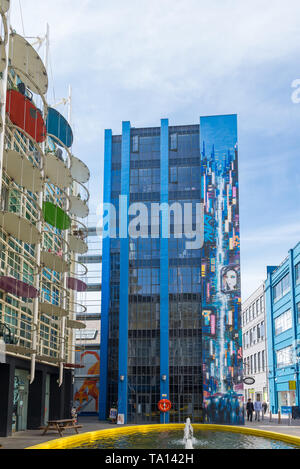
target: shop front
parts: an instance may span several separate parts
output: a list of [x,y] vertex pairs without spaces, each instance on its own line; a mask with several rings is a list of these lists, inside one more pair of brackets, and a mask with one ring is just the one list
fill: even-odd
[[34,382],[30,385],[30,360],[25,360],[9,356],[6,356],[6,363],[0,363],[0,437],[7,437],[17,432],[37,429],[44,425],[49,419],[62,419],[71,418],[71,414],[73,393],[73,380],[72,371],[68,370],[64,370],[64,379],[63,384],[60,388],[58,384],[59,372],[58,367],[40,364],[36,364],[36,374]]

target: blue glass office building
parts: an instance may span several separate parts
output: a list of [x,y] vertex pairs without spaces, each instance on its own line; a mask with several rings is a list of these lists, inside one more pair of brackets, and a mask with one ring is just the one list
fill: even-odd
[[279,267],[268,267],[268,276],[265,284],[268,356],[268,371],[270,402],[270,408],[272,412],[277,414],[279,409],[284,413],[292,413],[292,407],[300,406],[300,391],[299,370],[300,348],[300,242],[295,248],[290,250],[288,256]]
[[[167,119],[161,120],[161,127],[133,129],[128,121],[123,123],[122,135],[113,136],[110,129],[105,134],[104,204],[111,204],[115,209],[105,209],[104,218],[100,388],[100,419],[107,419],[110,408],[117,405],[119,414],[123,414],[127,423],[183,422],[188,416],[195,422],[206,420],[221,423],[242,423],[241,391],[242,387],[240,264],[238,183],[237,115],[202,117],[199,124],[171,127]],[[143,203],[151,214],[152,204],[193,204],[192,218],[194,227],[197,220],[195,206],[203,206],[203,221],[204,243],[193,249],[187,249],[186,239],[175,235],[178,220],[171,215],[169,233],[165,232],[166,213],[161,210],[159,231],[154,237],[149,226],[149,236],[128,237],[129,207],[137,203]],[[163,397],[172,401],[172,410],[164,416],[158,411],[158,403]]]

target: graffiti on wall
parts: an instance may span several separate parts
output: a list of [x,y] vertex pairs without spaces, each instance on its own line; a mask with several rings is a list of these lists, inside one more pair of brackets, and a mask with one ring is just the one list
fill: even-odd
[[74,390],[74,404],[79,414],[83,412],[92,413],[98,413],[99,391],[100,360],[99,352],[94,351],[86,351],[84,352],[77,352],[76,362],[81,363],[83,368],[80,369],[80,374],[77,375],[75,379]]
[[238,152],[237,147],[223,151],[215,152],[214,145],[208,154],[204,146],[202,156],[202,192],[204,200],[205,214],[205,243],[202,256],[202,319],[203,341],[203,375],[204,413],[206,421],[214,423],[240,424],[244,422],[243,399],[242,369],[241,304],[240,258],[239,194],[238,189]]

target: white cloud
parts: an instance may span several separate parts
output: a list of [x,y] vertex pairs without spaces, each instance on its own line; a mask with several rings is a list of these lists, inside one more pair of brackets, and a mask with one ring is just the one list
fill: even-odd
[[[65,95],[69,83],[73,85],[75,144],[76,153],[93,169],[94,174],[90,186],[95,207],[102,196],[103,138],[104,128],[111,128],[119,134],[122,120],[131,120],[134,127],[158,125],[161,117],[169,117],[172,124],[197,123],[200,115],[237,112],[239,117],[242,194],[242,233],[243,290],[250,294],[249,287],[257,288],[256,279],[264,279],[266,263],[280,262],[299,235],[299,223],[283,222],[282,213],[298,209],[294,169],[295,155],[291,156],[290,148],[299,144],[300,107],[291,103],[292,83],[300,74],[298,61],[300,37],[299,21],[300,5],[299,0],[210,0],[115,0],[21,0],[26,35],[43,35],[48,21],[51,33],[51,52],[54,80],[49,89],[49,100],[53,101],[53,86],[57,99]],[[260,202],[254,211],[249,205],[254,200],[248,192],[248,186],[255,193],[255,174],[261,183],[256,188],[264,207],[268,201],[268,217],[274,221],[262,227]],[[12,24],[22,34],[18,1],[13,3]],[[268,152],[262,151],[256,137],[268,140]],[[278,197],[275,204],[271,198],[275,193]],[[295,185],[289,190],[289,180]]]

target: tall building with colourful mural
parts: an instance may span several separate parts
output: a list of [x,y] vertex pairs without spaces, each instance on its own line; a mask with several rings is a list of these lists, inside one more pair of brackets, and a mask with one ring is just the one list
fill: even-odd
[[[242,381],[240,263],[240,233],[239,229],[237,115],[202,117],[199,125],[170,126],[168,119],[162,119],[160,127],[136,129],[128,122],[123,123],[122,135],[113,135],[111,129],[105,132],[105,147],[103,257],[101,330],[101,354],[99,419],[108,419],[110,409],[117,407],[122,419],[126,423],[184,422],[189,416],[193,422],[243,423]],[[138,204],[140,212],[151,213],[158,203],[162,209],[153,228],[153,219],[141,220],[139,236],[131,236],[134,210]],[[171,402],[172,408],[164,415],[159,411],[158,402],[163,399]],[[168,233],[164,228],[169,215]],[[187,220],[191,221],[190,227],[185,226]],[[190,205],[190,216],[185,216]],[[191,241],[193,233],[197,242]]]
[[243,423],[243,418],[241,393],[243,389],[242,370],[241,303],[240,260],[239,182],[238,175],[238,154],[237,117],[233,115],[201,118],[200,129],[202,165],[201,166],[202,194],[205,212],[205,241],[201,261],[202,283],[202,309],[203,323],[202,332],[203,368],[203,385],[204,407],[208,420],[220,423]]

